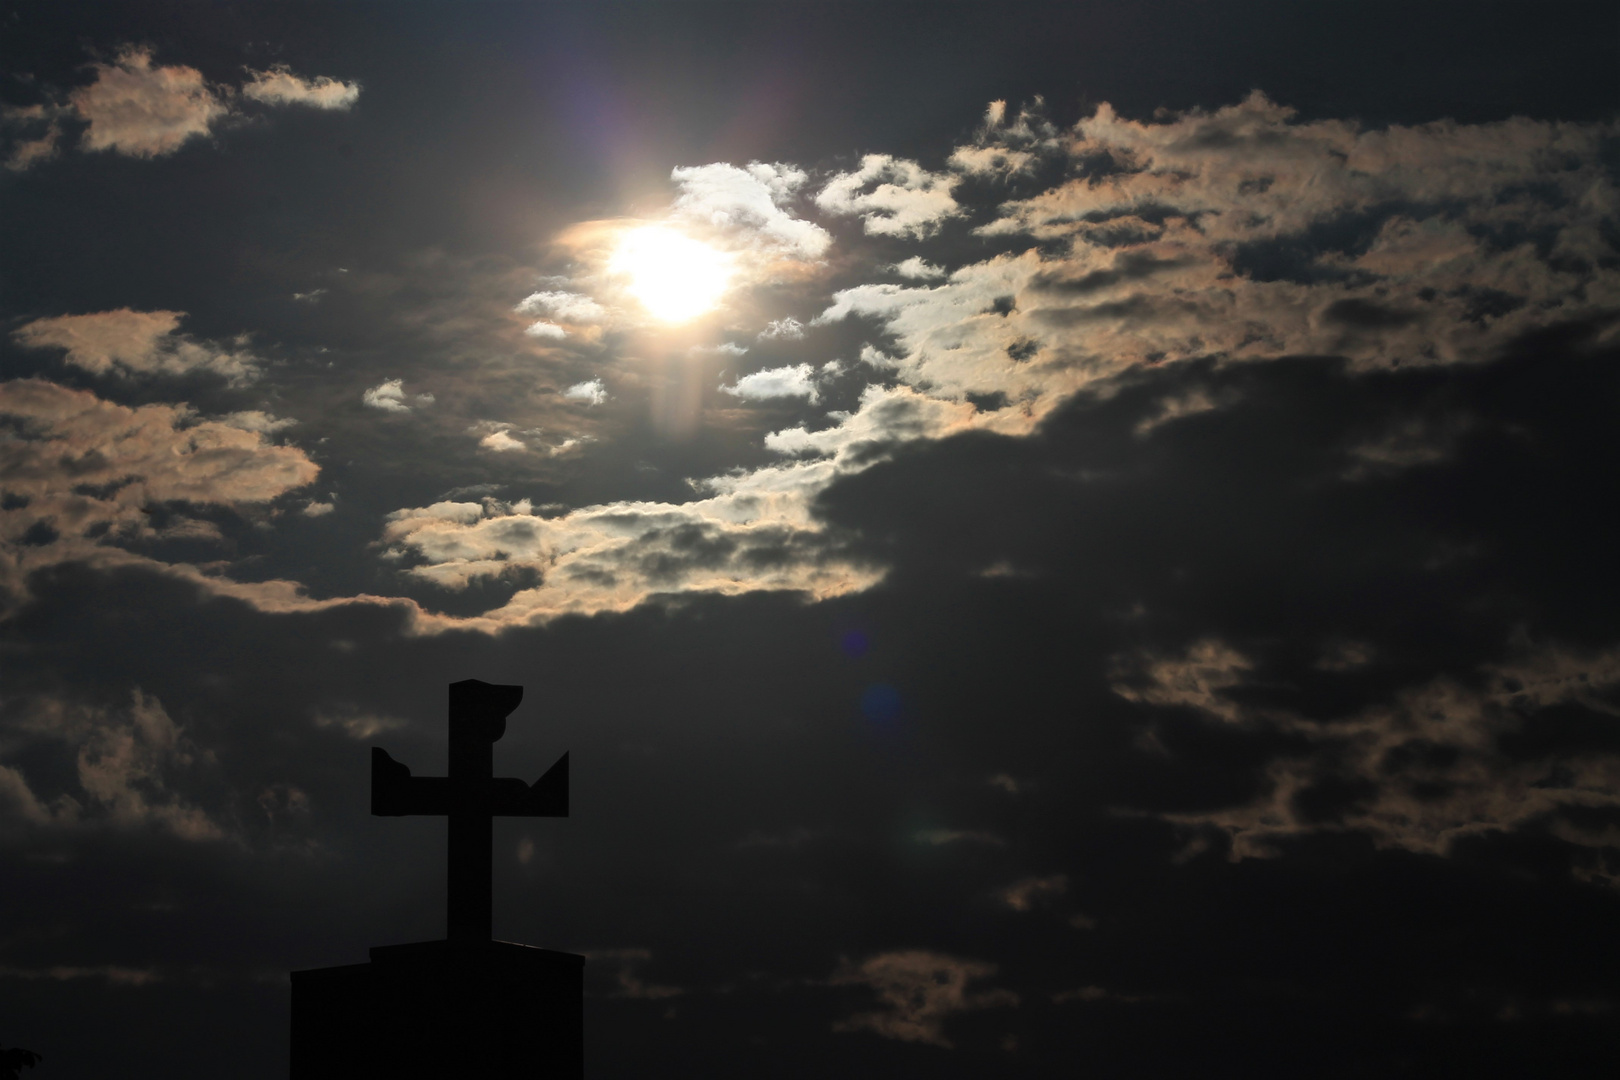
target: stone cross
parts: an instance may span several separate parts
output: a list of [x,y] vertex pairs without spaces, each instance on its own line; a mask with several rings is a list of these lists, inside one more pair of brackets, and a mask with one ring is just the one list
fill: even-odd
[[492,937],[492,816],[568,817],[568,757],[566,753],[532,786],[519,779],[493,777],[493,744],[505,733],[506,717],[521,703],[522,686],[493,685],[472,679],[449,685],[449,775],[445,777],[413,777],[408,767],[393,760],[382,748],[372,747],[371,813],[376,816],[443,815],[449,818],[447,902],[447,938],[456,941],[489,941]]

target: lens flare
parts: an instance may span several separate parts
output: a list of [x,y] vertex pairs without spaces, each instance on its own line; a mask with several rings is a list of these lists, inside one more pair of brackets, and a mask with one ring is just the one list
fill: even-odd
[[628,290],[656,319],[671,323],[686,322],[713,309],[729,285],[733,270],[729,256],[668,227],[646,226],[624,233],[608,263],[608,272],[629,278]]

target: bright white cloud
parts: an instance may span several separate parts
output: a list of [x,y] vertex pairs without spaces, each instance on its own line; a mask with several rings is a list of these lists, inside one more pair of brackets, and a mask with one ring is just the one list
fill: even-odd
[[747,347],[739,345],[733,342],[723,342],[716,345],[704,345],[694,346],[688,351],[693,355],[709,354],[736,357],[744,356],[750,351]]
[[891,266],[893,270],[901,276],[909,279],[920,280],[933,280],[946,276],[946,271],[939,267],[929,263],[919,256],[913,256]]
[[408,396],[404,390],[402,379],[391,379],[381,383],[364,391],[362,397],[363,405],[381,410],[396,413],[406,413],[411,411],[413,403],[417,405],[430,405],[435,403],[436,399],[430,392]]
[[16,340],[25,347],[64,349],[63,361],[96,374],[145,375],[178,375],[196,371],[210,371],[239,386],[254,380],[261,374],[261,362],[246,349],[246,337],[238,338],[233,347],[197,341],[175,331],[186,313],[170,311],[141,312],[126,308],[99,313],[49,317],[28,322],[13,333]]
[[745,169],[723,163],[675,168],[671,175],[681,192],[674,204],[674,215],[747,237],[761,245],[801,259],[816,259],[823,255],[832,241],[828,233],[818,225],[792,215],[785,207],[808,178],[806,172],[789,165],[752,162]]
[[362,396],[363,403],[367,406],[387,411],[400,413],[409,412],[411,407],[405,402],[405,395],[401,378],[385,381],[377,386],[365,390]]
[[913,238],[925,237],[935,232],[944,220],[957,215],[959,208],[949,191],[956,179],[953,175],[930,173],[915,162],[880,154],[864,156],[860,170],[835,175],[816,196],[816,204],[829,213],[860,216],[866,233]]
[[764,438],[764,446],[772,452],[790,456],[831,456],[853,470],[856,466],[848,459],[865,457],[860,451],[921,438],[937,438],[978,427],[1006,430],[994,414],[981,414],[970,403],[941,400],[904,387],[887,388],[870,384],[863,392],[858,410],[852,414],[832,414],[835,425],[812,433],[802,426],[770,433]]
[[732,386],[720,385],[719,390],[737,397],[752,400],[798,397],[805,398],[814,404],[818,399],[818,392],[815,383],[815,369],[807,363],[759,371],[740,377]]
[[525,328],[524,334],[532,337],[555,340],[560,340],[567,337],[567,332],[557,323],[547,320],[538,320]]
[[[907,286],[885,283],[858,286],[835,293],[832,304],[813,321],[831,323],[856,314],[879,318],[899,340],[903,349],[898,357],[863,349],[862,360],[896,371],[909,385],[930,385],[933,394],[959,399],[968,394],[1004,393],[1023,408],[1041,413],[1101,372],[1079,365],[1052,366],[1038,352],[1051,332],[1020,313],[1018,298],[1044,266],[1035,251],[1016,256],[1001,256],[962,268],[938,286]],[[1033,363],[1015,358],[1032,349],[1042,362]]]
[[361,88],[357,82],[344,82],[325,76],[305,79],[293,74],[284,64],[264,71],[250,71],[251,78],[242,88],[243,95],[259,102],[275,105],[297,104],[327,110],[347,110],[358,100]]
[[758,336],[758,340],[800,340],[805,336],[805,330],[803,324],[798,320],[791,317],[785,317],[770,322]]
[[510,435],[505,429],[492,432],[480,439],[479,444],[482,448],[498,452],[524,451],[528,449],[526,444]]
[[520,301],[515,310],[522,314],[535,315],[547,315],[566,322],[584,324],[599,322],[606,318],[608,313],[604,307],[590,297],[577,293],[555,290],[534,292]]
[[600,378],[581,382],[568,387],[563,394],[565,399],[573,401],[581,401],[591,405],[599,405],[605,402],[607,398],[607,394],[604,383]]

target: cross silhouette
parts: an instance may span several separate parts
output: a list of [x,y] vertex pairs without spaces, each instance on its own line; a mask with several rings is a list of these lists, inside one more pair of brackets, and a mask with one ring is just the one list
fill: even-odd
[[449,822],[447,901],[447,938],[464,941],[489,941],[492,937],[492,816],[568,817],[568,754],[564,754],[532,787],[519,779],[493,777],[493,745],[506,731],[506,718],[521,702],[523,688],[466,680],[449,685],[449,775],[445,777],[414,777],[406,765],[396,762],[380,747],[372,747],[371,813],[376,816],[445,815]]

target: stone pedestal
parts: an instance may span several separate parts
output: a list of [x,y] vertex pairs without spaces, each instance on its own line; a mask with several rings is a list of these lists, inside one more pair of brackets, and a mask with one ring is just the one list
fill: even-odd
[[583,1075],[583,957],[506,942],[448,940],[371,948],[371,963],[292,972],[291,1080],[349,1080],[371,1076],[391,1078],[494,1077],[528,1080],[579,1080]]

